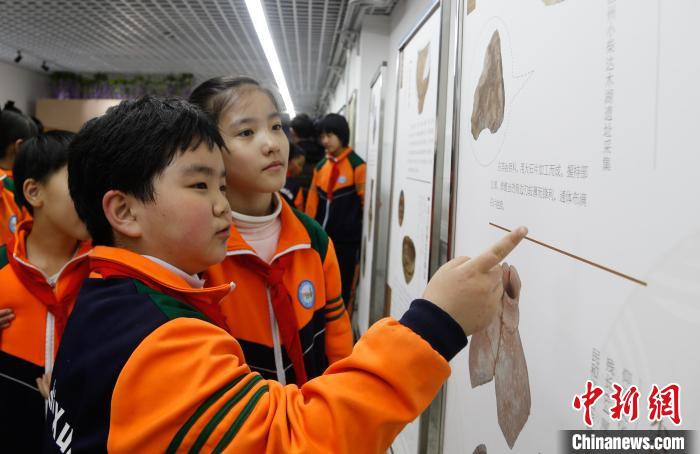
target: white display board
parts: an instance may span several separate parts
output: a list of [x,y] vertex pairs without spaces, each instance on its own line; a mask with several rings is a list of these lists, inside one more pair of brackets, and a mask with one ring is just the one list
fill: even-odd
[[[392,192],[387,269],[388,285],[391,291],[387,298],[391,316],[398,320],[408,308],[412,300],[420,297],[428,280],[429,251],[435,151],[440,39],[440,7],[435,5],[400,49]],[[408,426],[397,438],[393,446],[394,453],[416,453],[418,446],[418,419]]]
[[[520,381],[497,397],[495,380],[471,388],[468,348],[452,361],[453,373],[448,384],[444,453],[472,453],[482,443],[489,452],[558,453],[558,431],[584,429],[583,413],[572,408],[573,397],[584,393],[587,379],[606,391],[593,408],[594,429],[700,429],[700,369],[697,350],[700,340],[700,190],[695,183],[700,161],[700,84],[700,30],[697,26],[700,3],[690,0],[669,2],[628,0],[468,1],[462,14],[461,63],[458,93],[460,105],[454,248],[455,255],[475,255],[511,228],[526,224],[532,241],[525,241],[507,260],[518,267],[523,284],[517,331],[526,363],[511,371],[512,362],[497,365],[495,371]],[[680,384],[681,426],[664,419],[660,423],[649,421],[648,398],[652,385]],[[633,422],[611,420],[612,383],[639,388],[639,419]],[[499,424],[498,403],[521,411],[500,425],[510,426],[512,450]],[[497,342],[504,363],[518,355],[516,342],[509,348]],[[526,421],[518,435],[514,420]]]
[[375,242],[377,235],[377,221],[379,212],[377,205],[379,188],[378,175],[378,165],[382,139],[383,123],[383,84],[386,65],[385,62],[379,69],[376,76],[370,85],[370,95],[367,160],[363,220],[362,247],[360,261],[360,275],[357,293],[358,324],[361,335],[369,328],[370,314],[370,307],[372,303],[372,294],[374,278]]

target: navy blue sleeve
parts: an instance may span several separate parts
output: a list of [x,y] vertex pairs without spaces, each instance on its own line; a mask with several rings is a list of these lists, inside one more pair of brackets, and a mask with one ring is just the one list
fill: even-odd
[[449,361],[460,351],[467,345],[467,337],[461,327],[450,315],[434,304],[427,300],[421,299],[416,299],[411,304],[410,308],[401,318],[399,322],[412,330],[424,339],[439,353],[448,361]]

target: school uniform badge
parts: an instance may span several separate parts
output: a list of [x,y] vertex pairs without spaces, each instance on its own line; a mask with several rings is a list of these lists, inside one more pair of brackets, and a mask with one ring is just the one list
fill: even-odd
[[9,230],[13,235],[16,231],[17,221],[17,217],[16,215],[12,215],[9,219],[8,224]]
[[339,184],[344,184],[347,180],[346,176],[342,175],[340,176],[339,176],[338,180],[337,180]]
[[298,299],[301,304],[304,308],[309,309],[314,306],[315,296],[315,288],[312,282],[308,280],[304,280],[299,284],[298,291]]

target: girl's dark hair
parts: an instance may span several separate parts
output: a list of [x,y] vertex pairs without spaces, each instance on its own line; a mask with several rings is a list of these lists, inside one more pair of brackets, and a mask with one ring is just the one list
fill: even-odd
[[57,171],[68,164],[68,146],[75,134],[67,131],[56,130],[32,138],[23,143],[14,164],[13,171],[14,180],[16,187],[15,197],[19,206],[24,207],[33,215],[33,207],[27,201],[24,195],[23,186],[25,181],[30,178],[43,184]]
[[319,133],[331,133],[335,134],[344,146],[348,147],[350,133],[347,121],[342,115],[331,113],[333,114],[327,114],[320,122],[318,126]]
[[263,86],[256,80],[252,78],[243,76],[224,76],[210,79],[202,83],[193,90],[188,101],[198,106],[207,113],[218,123],[221,115],[226,108],[236,102],[245,93],[255,90],[261,91],[268,95],[276,109],[280,110],[277,100],[273,92],[269,89]]
[[27,140],[37,135],[37,129],[35,123],[28,117],[10,106],[0,112],[0,159],[4,158],[8,146],[18,140]]

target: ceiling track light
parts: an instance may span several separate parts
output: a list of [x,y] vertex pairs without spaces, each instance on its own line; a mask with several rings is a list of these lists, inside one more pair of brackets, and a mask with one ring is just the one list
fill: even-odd
[[48,72],[50,69],[46,62],[47,61],[43,61],[41,66],[40,66],[43,71]]
[[14,59],[15,64],[16,63],[20,63],[23,57],[20,50],[17,51],[17,55]]
[[262,47],[285,105],[288,115],[292,118],[296,116],[295,110],[292,101],[285,77],[281,67],[280,61],[272,39],[266,17],[260,0],[245,0],[246,5]]

